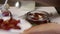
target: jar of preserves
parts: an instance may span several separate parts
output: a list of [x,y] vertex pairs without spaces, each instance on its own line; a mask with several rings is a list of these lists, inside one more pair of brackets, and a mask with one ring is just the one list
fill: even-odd
[[39,25],[40,24],[49,23],[50,22],[49,18],[49,14],[47,12],[43,11],[30,11],[32,12],[28,12],[26,15],[26,20],[30,22],[31,24],[35,24]]

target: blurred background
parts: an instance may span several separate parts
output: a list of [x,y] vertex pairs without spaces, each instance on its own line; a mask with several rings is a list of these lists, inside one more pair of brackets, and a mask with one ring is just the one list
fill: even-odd
[[[60,12],[60,0],[18,0],[20,1],[35,1],[36,3],[35,7],[36,6],[54,6],[57,10],[59,14]],[[14,4],[17,0],[8,0],[8,4],[11,6],[14,6]],[[5,0],[0,0],[0,4],[4,4]]]
[[[51,6],[60,7],[60,0],[18,0],[20,1],[35,1],[36,2],[36,6]],[[8,0],[8,3],[11,5],[13,5],[13,2],[14,4],[17,0]],[[0,3],[4,3],[5,0],[0,0]]]

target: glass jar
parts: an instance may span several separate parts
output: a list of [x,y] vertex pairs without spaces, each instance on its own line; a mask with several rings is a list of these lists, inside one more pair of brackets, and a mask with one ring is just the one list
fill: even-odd
[[5,20],[3,21],[11,19],[12,18],[12,14],[11,13],[8,9],[4,8],[2,8],[1,13],[1,18]]
[[26,20],[30,22],[31,24],[35,24],[39,25],[40,24],[49,23],[50,22],[49,18],[49,14],[47,12],[43,11],[30,11],[32,12],[28,12],[26,15]]

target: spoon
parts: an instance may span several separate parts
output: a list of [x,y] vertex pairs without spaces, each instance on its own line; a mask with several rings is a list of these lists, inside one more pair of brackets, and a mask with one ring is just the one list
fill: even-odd
[[15,7],[20,8],[21,7],[21,3],[22,2],[18,1],[15,3]]
[[8,1],[9,0],[6,0],[4,4],[2,5],[0,5],[0,10],[6,7],[6,5]]
[[9,9],[9,5],[7,4],[8,0],[6,0],[4,4],[3,4],[1,8],[3,9],[1,10],[8,9]]

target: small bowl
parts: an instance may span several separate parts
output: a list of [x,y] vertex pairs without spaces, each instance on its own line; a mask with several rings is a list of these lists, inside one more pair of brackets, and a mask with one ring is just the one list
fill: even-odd
[[49,18],[49,14],[47,12],[43,11],[31,11],[32,12],[28,12],[26,15],[26,20],[33,24],[37,24],[37,25],[46,23],[50,22]]

